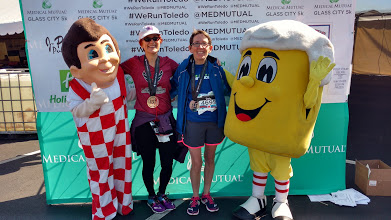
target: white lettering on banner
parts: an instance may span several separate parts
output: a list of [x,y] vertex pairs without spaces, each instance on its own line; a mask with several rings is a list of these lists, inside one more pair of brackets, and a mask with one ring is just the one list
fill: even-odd
[[39,41],[33,40],[35,41],[29,41],[29,45],[28,43],[29,49],[33,50],[37,50],[40,49],[38,50],[46,49],[47,46],[42,42],[44,41]]
[[136,152],[132,152],[132,161],[136,161],[142,158],[140,157],[142,156],[137,156],[137,153]]
[[212,178],[212,182],[242,182],[243,180],[243,175],[215,175],[213,179]]
[[[73,162],[85,162],[85,160],[82,154],[78,155],[50,155],[50,154],[47,156],[43,155],[43,160],[42,158],[43,163],[56,163]],[[136,161],[142,158],[140,157],[142,156],[137,156],[137,153],[133,152],[132,155],[132,161]]]
[[69,162],[67,163],[74,162],[85,162],[85,160],[83,156],[81,155],[50,155],[50,154],[47,156],[43,155],[42,163],[62,163]]
[[313,146],[311,145],[307,151],[306,154],[320,154],[339,153],[345,153],[346,151],[346,145],[342,145],[318,146]]
[[[243,182],[244,175],[215,175],[212,180],[213,183],[219,182],[220,183],[225,182],[223,183],[238,182]],[[169,184],[191,184],[191,180],[190,177],[184,176],[180,177],[171,177],[169,181]],[[159,178],[153,180],[155,185],[158,185],[160,182],[160,177],[157,177]],[[204,181],[204,177],[202,174],[200,178],[200,183],[202,184]]]

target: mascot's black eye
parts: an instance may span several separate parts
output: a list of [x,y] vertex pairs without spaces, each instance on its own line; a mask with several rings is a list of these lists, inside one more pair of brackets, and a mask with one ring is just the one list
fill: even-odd
[[250,72],[251,64],[251,58],[250,56],[246,56],[242,61],[239,67],[237,76],[237,80],[238,80],[244,76],[248,76]]
[[92,50],[90,50],[88,54],[88,59],[90,59],[88,60],[93,59],[99,56],[97,52],[98,51]]
[[110,53],[114,52],[114,51],[110,45],[108,43],[105,47],[106,53]]
[[275,79],[277,71],[277,64],[275,60],[275,59],[268,57],[263,59],[262,59],[258,67],[258,72],[257,70],[256,78],[261,81],[268,83],[270,83]]

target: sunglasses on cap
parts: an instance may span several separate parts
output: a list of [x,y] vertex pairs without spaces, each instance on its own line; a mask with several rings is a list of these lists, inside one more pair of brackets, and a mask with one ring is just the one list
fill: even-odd
[[156,42],[157,41],[161,39],[160,37],[156,37],[148,38],[150,37],[146,37],[142,39],[146,42],[150,42],[152,40]]

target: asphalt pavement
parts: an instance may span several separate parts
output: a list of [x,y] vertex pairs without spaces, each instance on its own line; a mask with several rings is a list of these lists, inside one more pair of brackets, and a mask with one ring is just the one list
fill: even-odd
[[[0,136],[0,219],[27,219],[31,220],[38,219],[58,220],[65,219],[91,219],[91,203],[46,205],[44,178],[42,170],[41,158],[38,141],[34,135],[18,137],[11,139],[4,138],[4,134]],[[391,197],[369,197],[372,201],[367,205],[359,205],[353,208],[338,206],[330,202],[323,203],[311,202],[307,196],[289,196],[290,205],[294,218],[299,220],[338,219],[354,220],[361,219],[389,219],[391,215]],[[223,219],[237,219],[232,215],[232,211],[239,205],[246,201],[247,197],[222,197],[214,199],[220,205],[220,210],[216,213],[210,213],[203,207],[201,207],[199,216],[189,216],[185,213],[189,202],[188,199],[174,201],[178,204],[177,209],[168,213],[161,215],[152,213],[145,201],[135,201],[133,213],[127,216],[118,216],[114,219],[147,219],[151,220],[164,219],[214,219],[218,220]],[[347,188],[354,188],[359,190],[354,183],[354,165],[347,163],[346,170],[346,184]],[[270,205],[273,197],[268,197],[268,208],[271,209]],[[263,217],[262,220],[272,219],[270,214]]]

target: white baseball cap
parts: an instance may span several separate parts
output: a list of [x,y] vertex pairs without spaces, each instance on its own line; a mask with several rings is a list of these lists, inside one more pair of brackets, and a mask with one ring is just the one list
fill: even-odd
[[149,35],[154,34],[158,34],[160,35],[159,31],[156,27],[151,25],[146,25],[148,26],[144,26],[139,33],[139,40],[140,40]]

